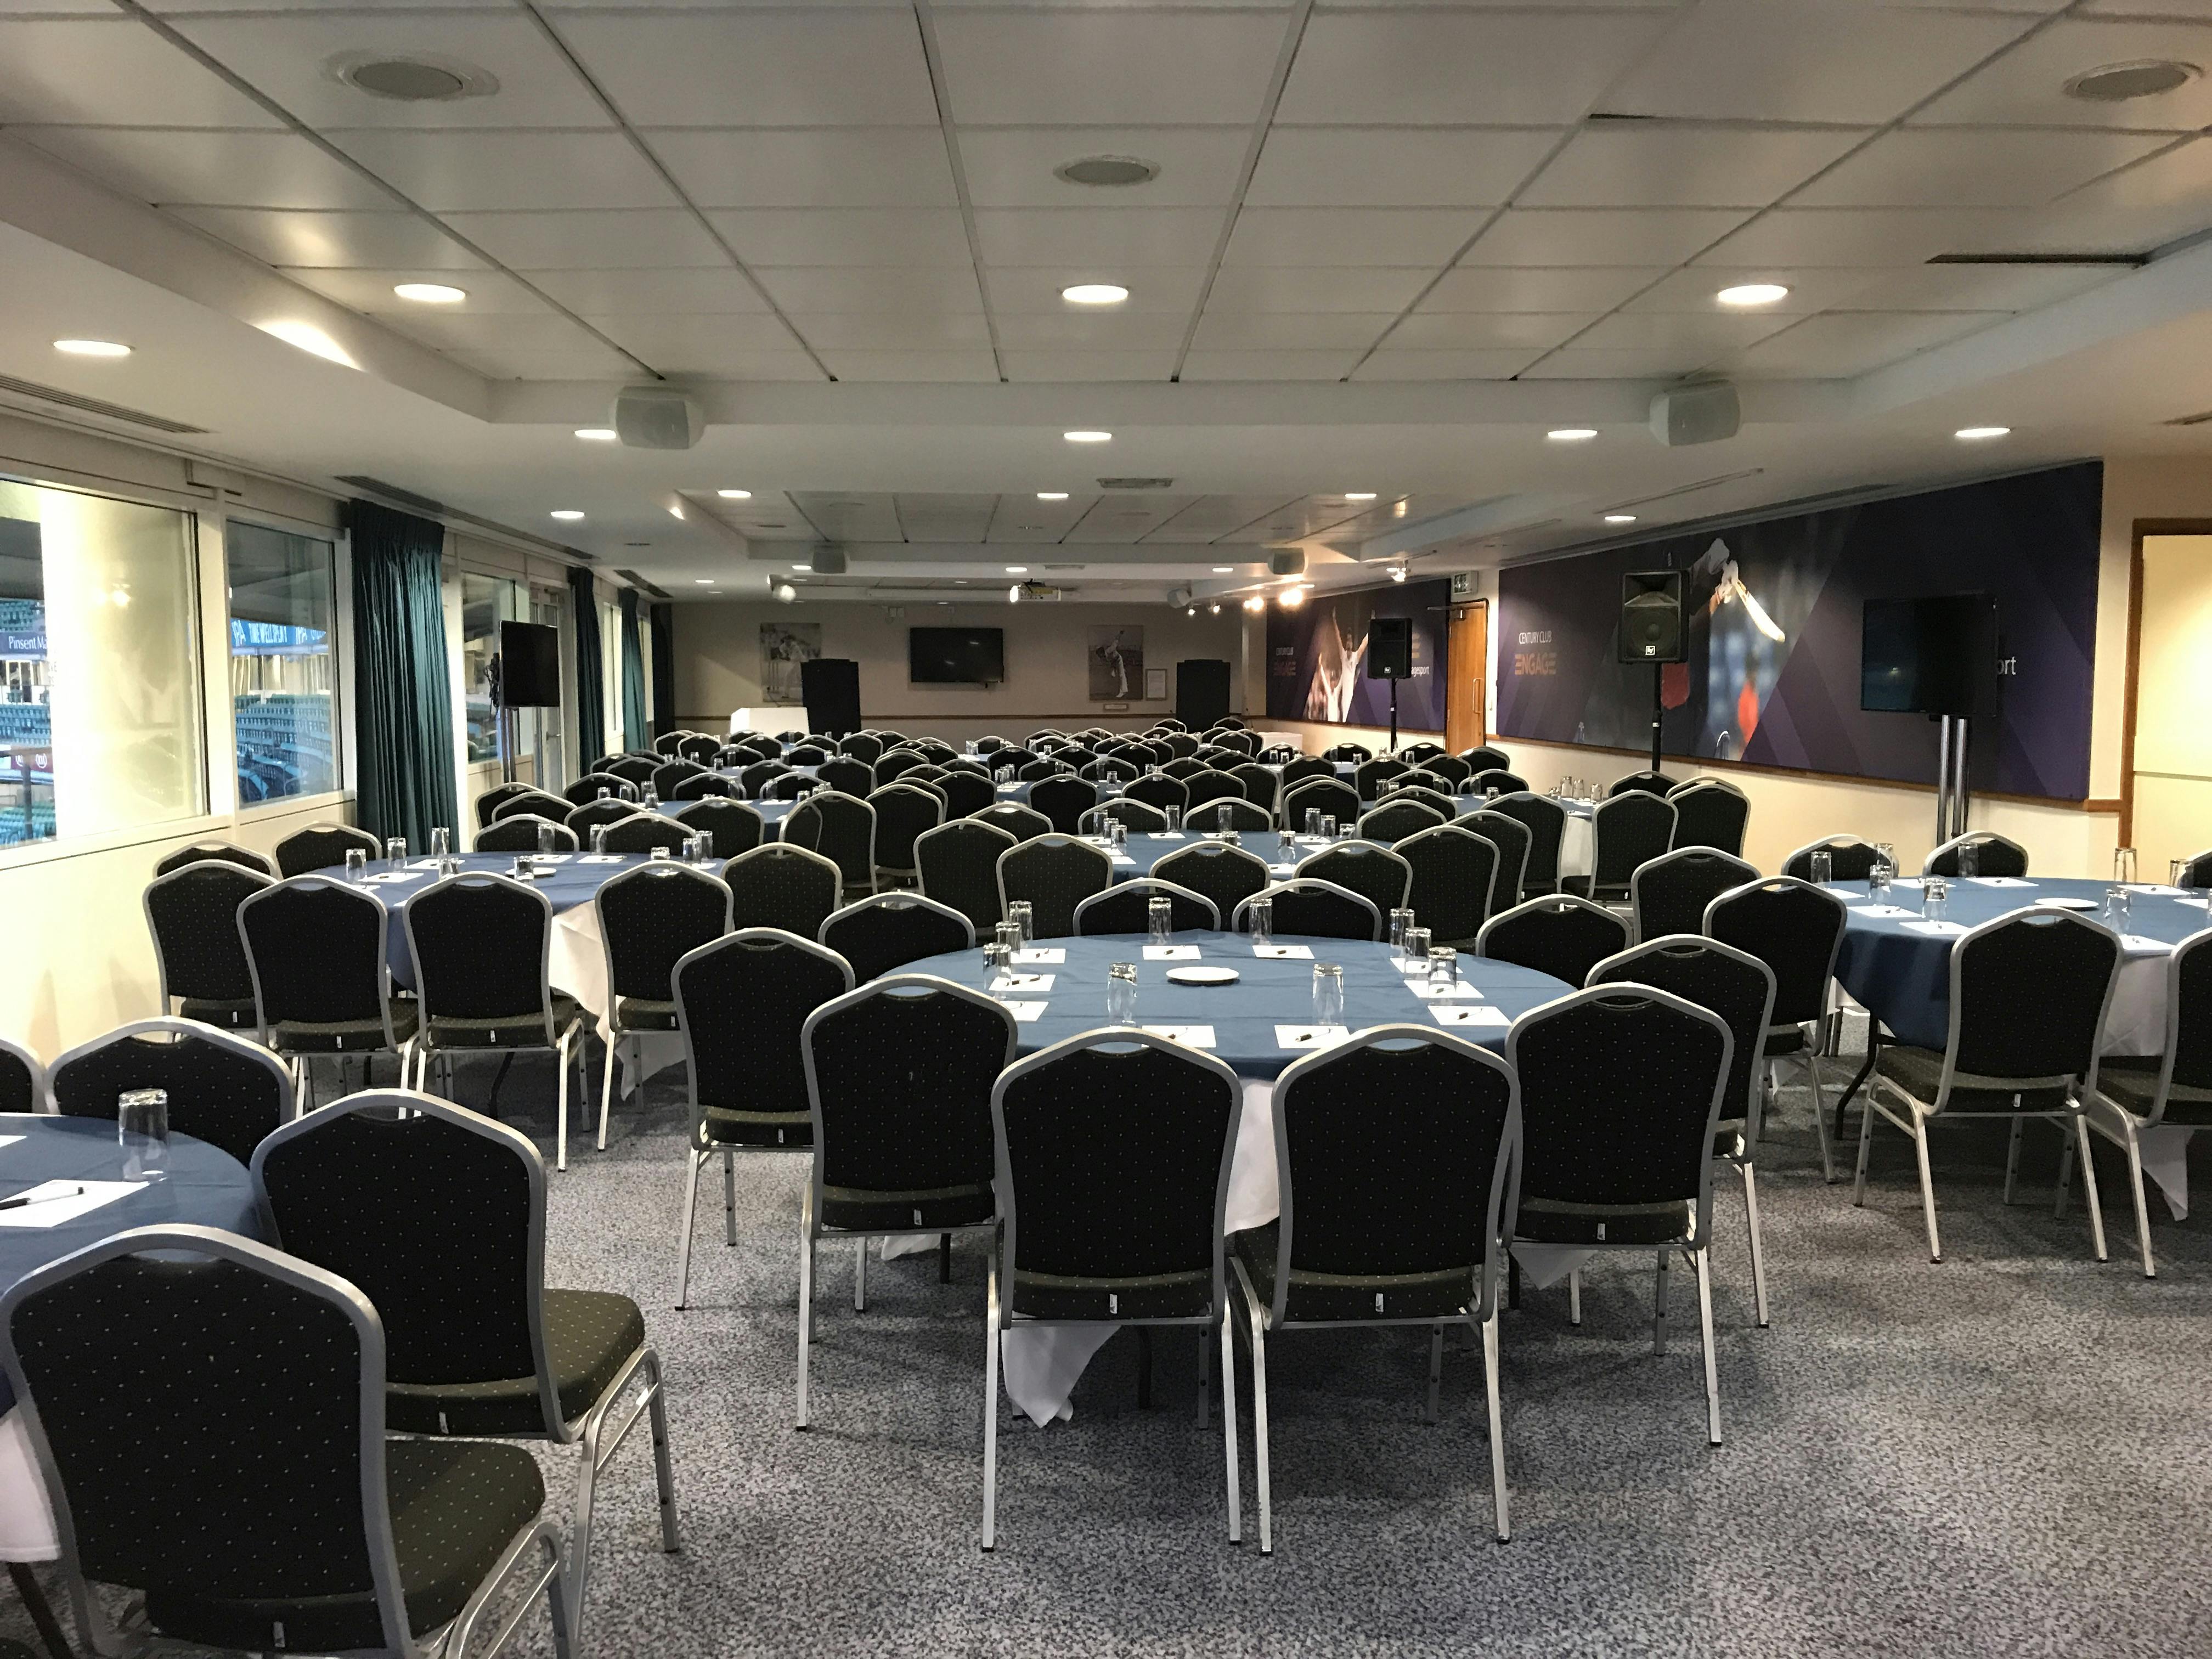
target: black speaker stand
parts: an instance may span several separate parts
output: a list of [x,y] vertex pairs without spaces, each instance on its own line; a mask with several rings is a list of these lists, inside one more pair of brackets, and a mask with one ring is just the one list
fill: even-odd
[[1663,665],[1654,663],[1652,717],[1650,726],[1650,770],[1655,773],[1662,771],[1662,726],[1663,713]]
[[1395,758],[1398,749],[1398,713],[1397,702],[1399,680],[1394,676],[1389,680],[1390,700],[1389,752]]

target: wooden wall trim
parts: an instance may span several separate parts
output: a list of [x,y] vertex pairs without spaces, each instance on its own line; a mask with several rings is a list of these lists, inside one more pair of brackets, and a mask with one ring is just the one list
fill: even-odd
[[2144,543],[2147,536],[2171,534],[2212,534],[2212,520],[2137,519],[2131,525],[2129,605],[2121,746],[2119,845],[2133,845],[2136,732],[2138,710],[2142,616],[2144,579]]

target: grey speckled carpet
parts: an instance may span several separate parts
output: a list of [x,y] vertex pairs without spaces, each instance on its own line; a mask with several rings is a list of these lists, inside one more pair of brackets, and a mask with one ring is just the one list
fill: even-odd
[[[685,1552],[659,1553],[645,1447],[629,1447],[604,1482],[585,1652],[607,1656],[1200,1655],[2188,1656],[2211,1653],[2212,1232],[2152,1207],[2162,1277],[2142,1279],[2118,1166],[2101,1163],[2113,1261],[2093,1263],[2080,1196],[2063,1221],[2049,1210],[2057,1137],[2031,1127],[2021,1206],[2000,1206],[2001,1129],[1947,1124],[1934,1139],[1947,1261],[1926,1261],[1908,1142],[1878,1133],[1868,1207],[1822,1184],[1794,1091],[1762,1179],[1774,1325],[1754,1328],[1738,1189],[1720,1187],[1716,1297],[1726,1445],[1705,1445],[1692,1278],[1677,1271],[1669,1352],[1650,1352],[1650,1259],[1600,1270],[1586,1284],[1583,1326],[1568,1326],[1564,1290],[1529,1293],[1503,1321],[1504,1393],[1516,1539],[1492,1541],[1479,1349],[1452,1337],[1439,1425],[1420,1421],[1426,1342],[1418,1333],[1310,1334],[1271,1344],[1277,1553],[1225,1543],[1218,1433],[1195,1422],[1194,1340],[1162,1334],[1154,1410],[1136,1409],[1134,1341],[1118,1336],[1082,1380],[1073,1423],[1002,1431],[999,1552],[978,1552],[982,1280],[981,1244],[958,1246],[953,1284],[939,1285],[934,1255],[871,1267],[869,1311],[852,1312],[849,1248],[825,1249],[812,1431],[791,1428],[800,1158],[740,1160],[738,1247],[721,1243],[719,1181],[704,1182],[690,1311],[672,1308],[683,1165],[676,1072],[620,1111],[607,1152],[582,1142],[553,1188],[550,1280],[635,1296],[667,1364]],[[550,1075],[517,1066],[499,1109],[550,1146]],[[1242,1408],[1248,1541],[1254,1531],[1249,1399]],[[0,1592],[0,1635],[30,1636],[14,1598]],[[463,1075],[463,1097],[481,1104],[489,1071]],[[517,1650],[550,1652],[541,1616]],[[568,1491],[567,1455],[548,1455],[555,1492]]]

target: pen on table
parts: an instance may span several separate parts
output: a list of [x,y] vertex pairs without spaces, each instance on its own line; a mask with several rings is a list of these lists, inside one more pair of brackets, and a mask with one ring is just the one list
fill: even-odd
[[84,1188],[80,1186],[65,1191],[46,1194],[34,1196],[28,1194],[19,1194],[4,1200],[0,1200],[0,1212],[33,1204],[83,1195]]

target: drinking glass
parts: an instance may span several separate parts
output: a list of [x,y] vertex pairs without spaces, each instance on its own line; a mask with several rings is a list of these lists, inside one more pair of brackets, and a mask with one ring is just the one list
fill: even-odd
[[1486,785],[1484,789],[1484,796],[1486,802],[1495,802],[1502,793],[1497,785]]
[[1137,982],[1137,966],[1132,963],[1114,963],[1109,965],[1107,987],[1106,1012],[1109,1022],[1120,1025],[1133,1025],[1135,1022]]
[[1109,846],[1117,853],[1126,851],[1128,835],[1127,824],[1115,818],[1108,822],[1108,839]]
[[596,793],[596,799],[599,801],[605,801],[611,799],[611,793],[609,787],[602,786],[598,788]]
[[1309,838],[1316,838],[1322,836],[1323,815],[1318,808],[1308,807],[1304,814],[1304,834]]
[[1407,971],[1425,971],[1432,944],[1431,930],[1418,926],[1410,926],[1406,930],[1403,941],[1402,964]]
[[365,882],[367,857],[365,849],[357,847],[348,849],[345,855],[346,878],[349,882],[358,884]]
[[1883,859],[1878,858],[1870,864],[1868,880],[1869,896],[1880,898],[1887,893],[1893,873],[1893,866]]
[[1326,841],[1333,841],[1336,838],[1338,826],[1336,818],[1334,815],[1323,814],[1321,818],[1319,834]]
[[441,879],[459,874],[462,866],[459,857],[449,853],[437,860],[437,876]]
[[1875,843],[1875,849],[1881,861],[1887,866],[1893,879],[1899,866],[1894,844],[1883,842]]
[[1832,854],[1826,850],[1816,850],[1809,855],[1810,879],[1814,885],[1826,887],[1832,881],[1833,867]]
[[1019,945],[1024,949],[1031,945],[1036,938],[1032,902],[1018,900],[1009,903],[1006,919],[1018,928]]
[[603,823],[594,823],[590,830],[589,850],[593,855],[604,855],[608,825]]
[[530,854],[518,854],[512,859],[507,874],[514,879],[527,881],[533,878],[536,873],[535,866]]
[[995,924],[994,937],[997,944],[1005,948],[1010,956],[1020,948],[1022,944],[1020,925],[1010,920]]
[[1155,946],[1169,945],[1172,931],[1172,902],[1168,896],[1154,896],[1147,902],[1148,942]]
[[541,854],[552,854],[558,850],[557,831],[559,827],[549,820],[540,820],[536,830],[537,849]]
[[2180,889],[2185,885],[2183,878],[2189,861],[2181,858],[2174,858],[2169,861],[2169,884]]
[[1923,878],[1923,914],[1924,918],[1930,921],[1944,920],[1948,898],[1948,879],[1943,876],[1932,874]]
[[2106,890],[2102,921],[2116,933],[2125,935],[2130,932],[2132,895],[2127,887],[2116,882]]
[[2130,846],[2116,848],[2114,858],[2113,880],[2117,883],[2133,884],[2137,879],[2137,860],[2136,850]]
[[1962,844],[1958,849],[1957,859],[1960,879],[1972,879],[1978,875],[1978,844],[1970,841]]
[[1428,977],[1431,984],[1439,986],[1455,986],[1458,980],[1458,951],[1450,945],[1431,945],[1429,955]]
[[996,769],[994,775],[994,782],[1000,784],[1006,784],[1014,781],[1013,768],[1002,767]]
[[1402,953],[1407,930],[1415,925],[1416,914],[1411,908],[1394,908],[1389,913],[1389,933],[1388,940],[1394,951]]
[[1267,896],[1256,896],[1247,902],[1246,913],[1251,940],[1255,946],[1265,946],[1271,941],[1273,915],[1273,900]]
[[645,790],[641,804],[647,811],[657,811],[660,805],[657,789],[648,784]]
[[1182,826],[1182,810],[1176,805],[1170,805],[1164,808],[1165,821],[1165,833],[1171,835],[1180,833]]
[[1006,994],[998,989],[995,981],[1012,973],[1011,948],[994,938],[982,946],[982,959],[993,981],[993,994],[1003,997]]
[[385,855],[388,863],[396,867],[404,862],[408,854],[408,842],[404,837],[391,837],[385,842]]
[[157,1088],[127,1090],[118,1096],[118,1137],[127,1180],[161,1180],[169,1142],[168,1102],[167,1091]]
[[665,845],[654,845],[648,849],[648,861],[663,861],[669,860],[671,857],[670,849]]
[[432,857],[442,858],[452,852],[452,830],[447,826],[436,826],[432,829],[429,852]]
[[694,866],[702,866],[708,862],[710,853],[710,838],[704,833],[693,833],[685,837],[684,848],[686,860]]
[[1233,809],[1225,805],[1218,808],[1216,815],[1216,830],[1224,836],[1233,830]]
[[1312,991],[1315,1023],[1322,1025],[1340,1024],[1345,1018],[1345,997],[1342,966],[1333,963],[1317,963],[1313,969]]

